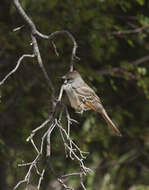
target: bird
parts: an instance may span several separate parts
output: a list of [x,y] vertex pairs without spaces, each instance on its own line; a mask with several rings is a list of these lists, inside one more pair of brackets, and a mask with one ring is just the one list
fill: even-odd
[[88,85],[83,79],[78,71],[74,70],[75,71],[70,71],[65,75],[61,78],[64,80],[63,88],[67,95],[70,102],[72,108],[74,108],[77,113],[81,113],[81,114],[85,111],[89,110],[93,110],[96,112],[100,113],[108,125],[110,126],[117,136],[122,136],[120,132],[108,115],[102,104],[100,99],[92,88],[88,86]]

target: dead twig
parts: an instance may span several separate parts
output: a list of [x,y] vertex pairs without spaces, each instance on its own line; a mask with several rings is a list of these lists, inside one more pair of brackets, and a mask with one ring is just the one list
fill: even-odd
[[144,25],[146,26],[139,27],[135,29],[126,30],[122,31],[115,31],[111,32],[111,34],[116,35],[130,34],[139,33],[149,28],[149,25]]
[[34,57],[36,56],[33,54],[25,54],[21,56],[17,62],[17,64],[14,69],[9,72],[3,79],[4,80],[0,81],[0,85],[4,84],[4,83],[8,78],[9,77],[14,73],[16,72],[24,58],[29,57],[33,58]]
[[[63,95],[63,84],[61,87],[59,94],[58,99],[56,99],[55,91],[55,87],[44,66],[40,52],[37,37],[42,39],[51,40],[57,57],[59,55],[56,46],[54,42],[52,41],[54,37],[58,35],[63,34],[67,35],[72,41],[73,45],[70,62],[70,71],[73,71],[74,63],[74,59],[80,59],[76,55],[76,51],[78,46],[76,41],[72,34],[65,30],[56,31],[48,35],[43,34],[38,31],[34,23],[28,16],[21,6],[18,0],[13,0],[15,6],[19,13],[22,17],[30,29],[31,41],[31,46],[32,44],[34,54],[30,55],[30,54],[23,55],[19,60],[15,68],[2,80],[0,84],[3,84],[8,77],[17,70],[22,60],[26,57],[36,57],[37,61],[46,80],[49,88],[50,89],[51,99],[52,106],[51,111],[47,119],[39,126],[34,129],[26,140],[27,142],[30,141],[33,147],[36,152],[36,157],[32,162],[24,163],[19,164],[18,166],[23,167],[29,167],[24,179],[18,182],[14,189],[16,189],[23,183],[30,184],[30,178],[34,170],[34,174],[38,175],[39,179],[38,180],[38,184],[37,189],[40,189],[41,183],[44,178],[44,175],[46,171],[46,164],[42,169],[38,169],[42,166],[40,165],[41,161],[41,157],[43,156],[44,145],[46,145],[46,157],[51,159],[52,155],[52,145],[51,140],[52,134],[54,129],[60,131],[61,138],[65,148],[65,153],[69,152],[68,153],[70,160],[77,160],[79,167],[80,172],[77,174],[80,178],[80,183],[83,189],[85,189],[85,185],[83,183],[83,177],[92,170],[86,167],[84,161],[86,157],[87,152],[82,151],[73,140],[71,140],[70,134],[71,126],[74,122],[78,123],[77,121],[71,118],[66,106],[60,103]],[[56,175],[57,181],[59,182],[64,189],[74,189],[67,186],[62,179],[64,177],[57,177],[60,175]],[[38,139],[38,145],[35,140],[37,134],[44,129],[45,131],[41,139]],[[63,128],[62,121],[63,116],[67,121],[67,129]],[[66,175],[70,177],[77,173],[73,173]],[[23,27],[19,27],[15,31],[20,29]]]

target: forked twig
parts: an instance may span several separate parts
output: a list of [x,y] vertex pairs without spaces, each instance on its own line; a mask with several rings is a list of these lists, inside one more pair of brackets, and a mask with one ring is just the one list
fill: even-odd
[[[78,46],[76,40],[70,32],[66,30],[55,31],[49,35],[45,35],[38,31],[34,23],[28,16],[24,10],[21,6],[18,0],[13,0],[15,6],[19,13],[25,21],[28,26],[29,26],[32,43],[33,50],[34,54],[25,54],[20,57],[15,68],[5,76],[3,80],[0,83],[0,85],[4,84],[8,77],[12,75],[19,68],[20,64],[24,58],[29,57],[36,57],[38,63],[43,73],[48,85],[51,92],[50,93],[52,106],[51,111],[47,119],[39,126],[34,129],[26,140],[27,142],[30,141],[36,153],[35,159],[31,162],[18,164],[18,166],[23,167],[28,167],[28,170],[23,180],[18,182],[14,189],[16,189],[23,183],[29,184],[31,176],[33,172],[38,176],[38,184],[37,189],[40,189],[41,183],[44,178],[44,175],[46,171],[46,164],[41,170],[41,158],[43,155],[45,144],[46,146],[46,157],[51,159],[52,155],[51,147],[52,149],[51,136],[54,130],[60,131],[61,138],[65,148],[65,152],[71,160],[77,160],[79,167],[80,172],[70,174],[66,174],[60,177],[56,176],[57,180],[61,185],[65,189],[74,190],[70,187],[65,183],[64,184],[63,178],[74,176],[80,176],[80,183],[82,188],[85,189],[85,186],[83,182],[83,178],[87,173],[91,171],[90,169],[85,166],[84,161],[87,153],[81,150],[73,140],[72,141],[70,135],[71,127],[72,123],[78,123],[77,121],[71,118],[66,106],[60,103],[63,95],[63,84],[61,87],[59,94],[58,99],[56,99],[55,92],[55,86],[51,79],[48,75],[43,63],[38,44],[37,37],[51,41],[54,49],[57,56],[59,55],[56,46],[54,42],[52,41],[54,37],[58,35],[63,34],[67,35],[72,41],[73,45],[70,62],[70,71],[73,71],[74,63],[74,59],[80,59],[76,55],[76,51]],[[45,130],[44,134],[43,134],[41,139],[38,139],[38,145],[35,140],[36,136],[35,135],[40,133],[43,130]],[[64,128],[62,124],[62,116],[67,120],[67,129]],[[20,29],[23,27],[19,27],[13,30],[15,31]],[[35,168],[35,170],[32,169]]]
[[0,81],[0,85],[4,84],[4,83],[8,78],[9,77],[14,73],[16,72],[16,71],[19,67],[23,59],[27,57],[31,57],[32,58],[36,56],[33,54],[25,54],[21,56],[17,62],[17,64],[13,70],[12,70],[4,77],[2,81]]

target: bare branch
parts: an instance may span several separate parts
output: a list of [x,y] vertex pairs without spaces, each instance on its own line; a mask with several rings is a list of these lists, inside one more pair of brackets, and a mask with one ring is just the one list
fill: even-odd
[[128,62],[128,64],[136,65],[137,66],[138,65],[146,62],[149,61],[149,55],[145,56],[141,58],[131,62]]
[[61,178],[65,178],[75,176],[80,176],[80,173],[70,173],[72,174],[68,174],[61,176]]
[[37,188],[39,190],[40,188],[41,182],[43,179],[43,178],[45,171],[45,167],[42,171],[41,176],[39,180],[39,182]]
[[[60,90],[58,99],[56,101],[55,92],[55,88],[43,64],[42,58],[40,53],[38,44],[37,40],[37,36],[43,39],[51,40],[56,54],[57,56],[59,55],[55,44],[52,40],[56,36],[60,34],[65,34],[72,40],[73,46],[71,56],[70,67],[69,71],[73,71],[74,65],[74,60],[79,59],[76,55],[76,51],[78,46],[76,41],[72,34],[66,30],[55,31],[49,35],[46,35],[39,32],[33,22],[27,15],[21,6],[18,0],[13,0],[16,8],[30,29],[31,36],[34,55],[29,55],[36,57],[39,65],[43,73],[46,80],[51,91],[52,110],[49,115],[48,119],[45,120],[41,125],[34,129],[26,140],[26,141],[30,141],[37,154],[35,158],[32,162],[19,164],[19,166],[25,166],[29,167],[29,168],[24,179],[19,182],[14,188],[15,189],[19,187],[23,183],[29,184],[32,172],[32,169],[35,168],[36,174],[39,178],[38,183],[38,189],[40,189],[42,179],[43,181],[44,174],[46,170],[46,166],[42,169],[41,173],[39,169],[37,163],[39,164],[43,155],[43,151],[45,142],[45,139],[47,143],[46,150],[46,155],[49,159],[51,156],[51,136],[53,131],[55,127],[60,131],[61,137],[63,141],[65,149],[65,153],[69,155],[70,159],[77,160],[78,164],[80,168],[80,173],[78,174],[80,178],[80,182],[83,189],[85,189],[83,182],[83,176],[92,170],[85,166],[84,161],[86,158],[85,154],[89,154],[80,149],[70,137],[70,132],[71,126],[73,122],[78,123],[77,121],[71,118],[69,113],[66,107],[61,103],[60,105],[59,102],[61,101],[63,94],[63,84]],[[34,138],[35,134],[45,127],[48,127],[41,138],[39,147],[35,144]],[[19,60],[17,65],[15,69],[4,78],[4,81],[19,67],[20,63],[25,56],[24,54]],[[64,183],[62,179],[56,176],[58,181],[64,189],[74,189],[69,187]],[[62,127],[61,120],[64,112],[64,116],[67,120],[67,128],[66,130]],[[65,177],[72,176],[77,174],[75,173],[71,174],[66,174]],[[60,108],[60,112],[59,109],[57,109]],[[46,125],[49,124],[49,126]]]
[[59,56],[59,53],[58,52],[55,44],[53,40],[52,43],[52,44],[54,48],[55,52],[56,55]]
[[16,71],[19,67],[23,59],[27,57],[31,57],[32,58],[36,56],[33,54],[25,54],[21,56],[18,61],[17,64],[14,69],[7,74],[1,82],[0,80],[0,85],[4,84],[4,83],[7,79],[8,77],[12,75],[12,74],[16,72]]
[[[126,76],[130,77],[128,78],[135,81],[139,80],[138,79],[138,78],[133,72],[129,71],[125,68],[122,66],[120,67],[115,67],[110,70],[107,69],[98,71],[98,74],[103,75],[113,75],[113,73],[115,77],[124,78]],[[149,56],[147,56],[149,55],[145,56],[141,58],[134,61],[128,62],[128,66],[130,64],[134,66],[137,66],[144,63],[148,63],[149,61]]]
[[13,29],[13,32],[15,32],[22,29],[24,26],[24,25],[21,26]]
[[14,190],[18,188],[21,184],[26,182],[26,179],[19,181],[15,187],[12,189]]
[[55,36],[59,34],[63,34],[63,33],[68,35],[68,37],[72,40],[73,44],[73,48],[71,57],[70,70],[71,71],[73,71],[73,65],[75,58],[80,60],[76,55],[76,51],[78,46],[75,39],[71,33],[65,30],[60,30],[62,31],[57,31],[52,33],[52,34],[48,36],[48,39],[51,39]]
[[[67,36],[71,39],[73,43],[73,47],[72,52],[70,66],[70,71],[73,71],[73,64],[75,59],[76,59],[80,60],[79,59],[76,55],[76,51],[78,46],[76,41],[72,34],[66,30],[57,31],[52,33],[53,34],[47,35],[43,34],[39,32],[36,28],[35,24],[33,22],[27,15],[21,6],[18,0],[13,0],[16,7],[19,12],[23,18],[29,26],[31,30],[32,35],[34,36],[36,35],[40,37],[41,38],[49,40],[54,39],[52,38],[59,34],[67,34]],[[47,79],[47,76],[46,77]]]
[[18,164],[19,167],[31,165],[33,163],[31,162],[27,163]]
[[128,34],[140,33],[141,32],[149,28],[149,25],[145,25],[145,26],[134,29],[130,30],[120,31],[113,31],[112,34],[115,35]]
[[37,30],[35,25],[32,21],[27,15],[21,6],[18,0],[13,0],[14,4],[16,7],[16,8],[19,12],[25,21],[29,26],[33,34],[35,34]]
[[27,183],[28,184],[30,180],[30,178],[31,172],[34,166],[34,164],[35,166],[38,160],[40,155],[38,154],[35,159],[31,164],[25,177],[24,180],[19,181],[15,187],[13,188],[14,190],[18,188],[22,183]]
[[26,139],[27,142],[31,140],[36,133],[36,132],[44,127],[50,122],[50,118],[47,119],[47,120],[43,122],[40,126],[33,130],[29,137]]
[[57,180],[62,186],[65,190],[74,190],[74,189],[69,187],[65,184],[64,183],[62,179],[58,178],[57,179]]
[[126,70],[125,68],[121,67],[115,67],[110,70],[101,70],[97,72],[101,75],[112,75],[119,78],[124,78],[124,76],[128,76],[131,80],[138,80],[137,76],[131,72]]
[[52,93],[51,94],[52,101],[54,101],[55,97],[54,99],[55,95],[55,90],[51,80],[50,79],[44,67],[40,53],[38,45],[36,38],[32,35],[31,36],[34,49],[35,56],[36,56],[40,67],[43,72],[46,79],[50,88]]
[[39,151],[32,138],[31,141],[31,142],[37,153],[38,155],[39,153]]
[[64,89],[64,86],[62,84],[60,91],[58,99],[59,103],[61,101]]
[[57,124],[54,125],[53,123],[52,127],[51,125],[48,131],[47,138],[47,143],[46,152],[46,156],[49,157],[51,156],[51,140],[50,142],[51,138],[51,134],[56,125]]
[[83,182],[83,174],[81,172],[80,177],[81,185],[83,189],[83,190],[87,190],[86,189]]
[[[84,152],[80,150],[80,149],[70,138],[66,131],[66,130],[63,129],[60,123],[61,122],[56,120],[58,119],[55,119],[55,122],[56,124],[61,130],[66,137],[69,143],[69,144],[69,145],[67,143],[65,140],[64,143],[65,147],[69,150],[70,154],[70,157],[73,161],[75,157],[76,161],[77,159],[80,164],[81,170],[82,168],[84,172],[87,173],[91,171],[91,169],[85,167],[84,162],[83,164],[83,159],[87,159],[85,158],[87,157],[82,154],[88,154],[88,152]],[[77,155],[75,151],[77,150],[80,156],[80,157]],[[73,158],[71,155],[71,154],[74,156]],[[71,146],[70,145],[69,147],[70,144]]]

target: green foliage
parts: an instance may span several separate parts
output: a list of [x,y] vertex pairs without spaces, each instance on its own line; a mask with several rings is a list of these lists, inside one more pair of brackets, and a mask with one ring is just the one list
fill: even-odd
[[138,4],[143,6],[145,2],[145,0],[135,0],[139,3]]

